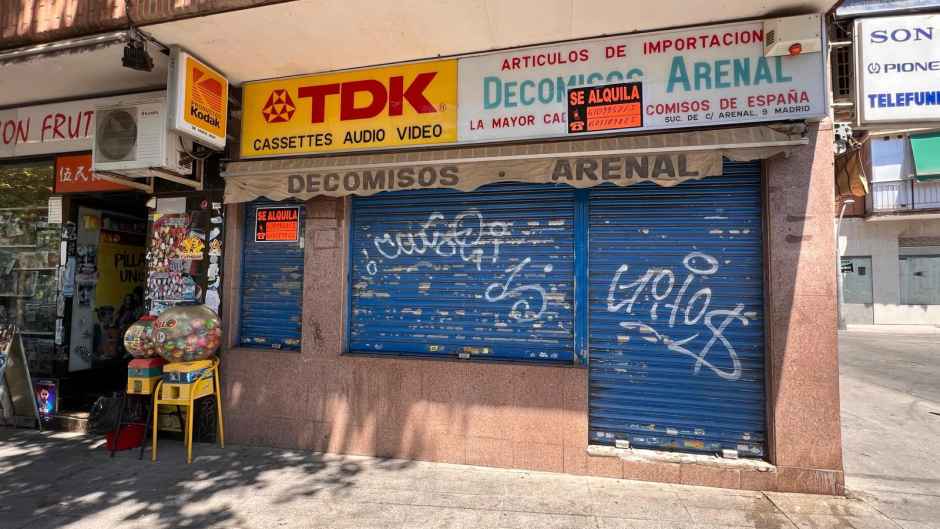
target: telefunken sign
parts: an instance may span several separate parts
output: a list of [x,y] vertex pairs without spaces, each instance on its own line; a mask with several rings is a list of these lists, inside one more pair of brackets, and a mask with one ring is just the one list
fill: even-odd
[[664,130],[822,117],[826,111],[823,55],[817,52],[781,57],[763,56],[763,22],[756,21],[680,30],[586,40],[550,46],[530,47],[451,59],[250,83],[245,84],[241,154],[243,158],[434,145],[465,144],[589,135],[625,131]]
[[940,15],[917,15],[909,16],[863,19],[855,22],[858,106],[860,124],[940,121]]

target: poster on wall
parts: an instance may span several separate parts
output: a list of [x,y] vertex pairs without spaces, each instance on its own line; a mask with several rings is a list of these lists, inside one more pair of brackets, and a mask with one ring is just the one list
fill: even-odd
[[95,361],[94,342],[95,325],[94,296],[98,280],[98,251],[101,227],[101,211],[80,206],[78,213],[78,222],[76,227],[74,281],[74,294],[72,298],[72,309],[68,368],[70,372],[90,369]]
[[143,315],[144,289],[146,269],[145,260],[144,237],[120,232],[102,230],[98,253],[99,273],[102,280],[97,283],[95,293],[95,312],[94,349],[99,360],[121,358],[124,352],[122,342],[123,335],[127,328]]
[[618,84],[568,89],[568,133],[577,133],[628,129],[642,127],[643,123],[642,104],[642,83],[620,83]]
[[51,379],[37,379],[33,381],[33,392],[37,407],[40,420],[42,423],[47,424],[53,421],[58,410],[58,384],[57,380]]
[[569,129],[568,102],[568,95],[574,88],[630,86],[637,88],[640,116],[627,100],[594,113],[613,112],[623,115],[624,127],[600,127],[594,132],[660,130],[822,117],[827,113],[823,55],[817,52],[783,57],[765,57],[763,53],[763,22],[752,21],[724,25],[578,41],[555,45],[523,48],[459,58],[459,142],[483,142],[582,135],[591,131]]
[[155,213],[151,215],[152,225],[149,248],[147,287],[146,296],[150,303],[150,314],[157,315],[167,308],[181,302],[191,301],[196,302],[201,300],[202,292],[197,280],[200,262],[204,257],[206,247],[205,234],[200,226],[196,215],[188,213]]
[[256,209],[255,228],[255,242],[297,242],[299,238],[300,212],[300,207],[269,207]]

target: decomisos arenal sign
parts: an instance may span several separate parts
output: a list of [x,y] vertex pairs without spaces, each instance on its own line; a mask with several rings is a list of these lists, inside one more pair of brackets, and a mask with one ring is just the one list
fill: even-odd
[[856,80],[858,115],[860,124],[929,122],[940,120],[940,14],[903,16],[860,19],[855,22]]
[[[555,45],[529,47],[449,59],[245,84],[241,154],[244,158],[437,145],[468,144],[626,132],[639,132],[823,117],[827,111],[823,55],[817,52],[766,58],[763,53],[763,22],[752,21],[714,26],[585,40]],[[604,123],[624,123],[624,128],[571,126],[569,92],[582,87],[627,86],[641,95],[638,100],[590,107],[595,119],[604,113]]]
[[627,129],[631,132],[822,117],[826,112],[823,54],[811,53],[780,57],[763,56],[763,22],[757,21],[698,28],[588,40],[550,46],[527,48],[463,58],[459,62],[459,139],[469,142],[569,136],[567,95],[572,88],[637,83],[642,93],[642,126]]

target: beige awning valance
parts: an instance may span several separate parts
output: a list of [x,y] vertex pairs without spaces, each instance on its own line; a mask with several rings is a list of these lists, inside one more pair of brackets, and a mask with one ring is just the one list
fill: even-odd
[[761,126],[663,134],[535,143],[458,147],[390,153],[241,161],[229,163],[223,173],[226,181],[225,203],[240,203],[264,197],[274,200],[295,199],[306,200],[315,196],[371,195],[383,191],[436,188],[449,188],[470,191],[489,183],[504,181],[536,183],[564,183],[577,187],[588,187],[608,182],[623,186],[648,181],[670,187],[686,180],[722,175],[722,156],[737,161],[764,159],[808,142],[803,124],[788,126]]

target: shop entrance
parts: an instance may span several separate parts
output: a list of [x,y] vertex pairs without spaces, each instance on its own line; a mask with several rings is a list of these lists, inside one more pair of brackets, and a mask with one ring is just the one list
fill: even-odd
[[[143,314],[146,274],[147,194],[94,178],[90,171],[90,155],[72,156],[0,163],[0,327],[17,331],[27,369],[3,374],[8,384],[11,376],[20,377],[14,385],[20,394],[10,396],[21,401],[35,399],[46,428],[85,429],[85,420],[98,397],[125,389],[127,355],[122,340],[125,329]],[[9,420],[14,415],[8,406],[3,407],[3,420]]]
[[135,192],[110,192],[106,193],[74,195],[68,198],[69,222],[64,225],[63,234],[67,241],[67,258],[62,288],[66,306],[65,328],[67,349],[63,355],[63,363],[55,375],[59,381],[60,394],[59,415],[64,427],[69,427],[69,421],[82,421],[98,397],[123,390],[126,380],[126,359],[128,354],[123,345],[123,335],[127,328],[144,314],[144,295],[146,280],[147,195]]

